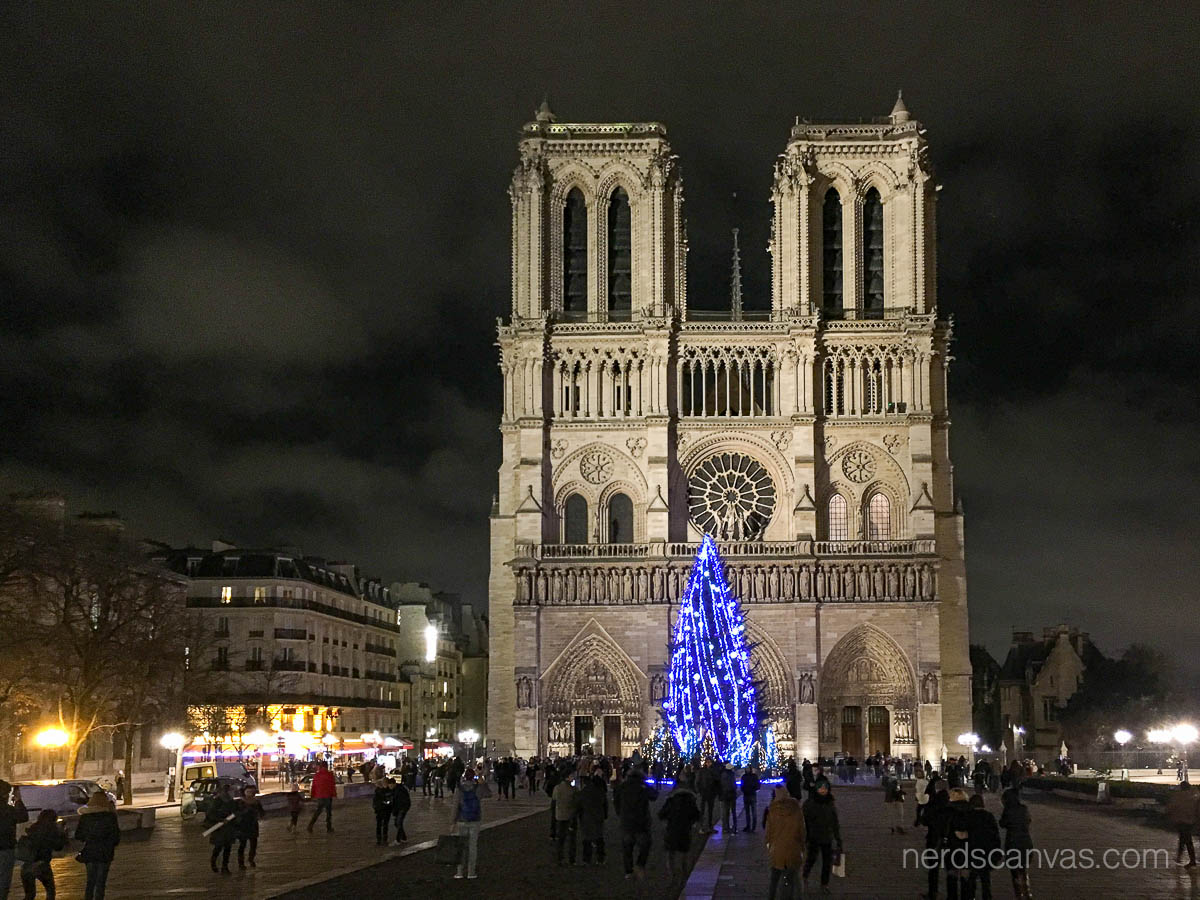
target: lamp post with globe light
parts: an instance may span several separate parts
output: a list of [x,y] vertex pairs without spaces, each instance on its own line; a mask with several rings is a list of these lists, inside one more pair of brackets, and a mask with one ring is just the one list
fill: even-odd
[[1121,753],[1122,771],[1122,780],[1128,780],[1128,773],[1127,758],[1124,757],[1124,750],[1126,745],[1133,737],[1132,733],[1127,730],[1122,728],[1114,732],[1113,738],[1120,748]]
[[246,735],[246,741],[251,744],[257,746],[257,758],[256,787],[261,790],[262,779],[263,775],[263,755],[265,746],[271,741],[271,735],[267,733],[264,729],[259,728]]
[[55,775],[55,752],[70,742],[70,734],[61,728],[47,728],[37,734],[35,738],[37,745],[47,751],[50,759],[50,779],[54,781]]
[[481,735],[476,731],[472,729],[467,729],[458,733],[458,739],[460,743],[469,743],[471,747],[471,761],[473,764],[475,757],[475,745]]
[[964,745],[970,747],[971,752],[970,767],[970,771],[973,772],[975,767],[975,757],[980,741],[979,736],[972,732],[968,732],[959,735],[957,740],[960,745]]
[[1189,779],[1188,764],[1188,748],[1190,744],[1196,742],[1200,735],[1196,727],[1188,723],[1181,723],[1172,728],[1172,736],[1182,749],[1182,768],[1180,780],[1186,783]]
[[161,746],[175,754],[175,764],[168,780],[166,802],[171,803],[175,801],[177,788],[182,790],[182,752],[187,740],[180,732],[168,732],[161,737],[160,742]]

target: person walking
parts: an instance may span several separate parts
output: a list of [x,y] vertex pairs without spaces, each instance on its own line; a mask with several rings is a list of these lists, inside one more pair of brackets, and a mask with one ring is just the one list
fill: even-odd
[[334,830],[332,823],[332,812],[333,800],[336,796],[336,783],[332,772],[324,761],[320,761],[311,783],[310,796],[316,803],[315,809],[307,827],[308,832],[312,834],[315,824],[324,811],[326,822],[326,830],[331,834]]
[[[15,862],[16,825],[30,821],[28,812],[22,800],[19,787],[14,787],[6,781],[0,780],[0,900],[7,900],[10,890]],[[10,796],[13,802],[9,804]]]
[[[238,843],[237,853],[239,869],[245,869],[247,862],[251,868],[256,868],[256,857],[260,831],[259,822],[266,813],[258,797],[256,788],[247,786],[243,789],[241,798],[237,801],[234,822],[234,830]],[[247,847],[250,851],[247,857]]]
[[720,791],[720,786],[715,767],[711,761],[705,761],[697,775],[696,782],[701,801],[706,834],[714,833],[713,825],[715,804]]
[[625,878],[634,877],[634,848],[638,851],[636,861],[636,877],[643,881],[651,844],[651,826],[650,805],[657,797],[657,791],[646,784],[645,777],[640,765],[633,766],[627,776],[614,791],[614,805],[619,819],[622,836],[622,849]]
[[1189,860],[1185,867],[1190,869],[1196,866],[1193,832],[1197,822],[1197,795],[1188,781],[1182,781],[1171,794],[1167,806],[1167,818],[1176,829],[1178,838],[1177,842],[1176,865],[1181,865],[1183,852],[1186,848]]
[[977,897],[981,900],[992,900],[991,879],[991,860],[993,852],[1001,848],[1001,838],[996,816],[986,809],[982,794],[975,794],[969,799],[968,824],[968,845],[970,849],[970,857],[968,861],[968,881],[964,897],[973,900]]
[[389,837],[389,826],[392,815],[392,801],[394,789],[394,782],[389,779],[376,784],[372,797],[372,808],[375,816],[376,842],[377,846],[387,846]]
[[557,766],[548,760],[546,767],[543,789],[551,801],[550,810],[550,841],[557,841],[557,822],[554,798],[554,791],[561,779],[561,775]]
[[404,827],[405,818],[411,808],[411,796],[408,789],[402,779],[394,782],[391,800],[391,811],[395,820],[396,832],[395,845],[399,846],[402,842],[407,842],[407,834]]
[[892,811],[892,824],[890,828],[891,833],[898,834],[905,834],[905,819],[904,804],[905,796],[899,778],[886,772],[880,781],[883,787],[885,807]]
[[672,879],[683,876],[687,870],[687,859],[690,849],[693,826],[700,818],[701,814],[695,793],[689,788],[683,779],[679,779],[659,811],[659,818],[665,822],[664,847],[667,853],[668,870]]
[[43,808],[34,824],[30,826],[22,839],[27,845],[27,858],[22,864],[20,876],[26,900],[35,900],[37,881],[42,883],[47,900],[54,900],[56,894],[54,877],[51,865],[54,852],[63,849],[67,843],[67,836],[58,823],[56,811]]
[[103,791],[98,790],[91,795],[86,806],[80,810],[79,822],[74,833],[74,839],[84,844],[76,858],[85,864],[86,874],[84,900],[104,900],[108,874],[121,838],[119,824],[114,807]]
[[771,867],[768,900],[786,900],[799,898],[801,894],[800,871],[807,843],[805,818],[801,804],[781,785],[775,789],[772,801],[765,815],[765,840]]
[[582,843],[582,864],[587,865],[593,862],[593,849],[595,866],[602,865],[605,859],[604,825],[609,813],[609,807],[606,783],[602,774],[597,772],[588,778],[577,797],[579,812],[579,830]]
[[721,803],[722,834],[737,833],[737,812],[736,805],[737,789],[733,763],[728,763],[719,770],[719,796]]
[[998,823],[1005,833],[1004,845],[1006,864],[1010,871],[1014,894],[1017,900],[1028,900],[1032,897],[1028,876],[1028,857],[1033,848],[1030,826],[1031,818],[1028,808],[1021,802],[1018,788],[1012,787],[1002,793],[1002,812]]
[[930,798],[923,815],[923,823],[926,828],[925,847],[927,851],[934,851],[930,855],[933,861],[932,865],[926,865],[927,883],[927,892],[921,896],[926,900],[935,900],[938,894],[940,875],[942,864],[942,844],[947,822],[949,794],[945,789],[938,789]]
[[[209,835],[209,840],[212,847],[210,866],[214,873],[219,872],[230,875],[229,862],[233,844],[236,839],[234,820],[237,810],[237,803],[230,795],[228,785],[221,785],[206,810],[204,823],[212,829]],[[216,865],[219,857],[221,861],[221,869]]]
[[478,840],[482,818],[482,807],[478,789],[478,784],[473,770],[467,770],[459,784],[451,824],[458,834],[467,838],[466,846],[457,867],[455,878],[460,879],[464,878],[476,879]]
[[968,793],[965,788],[960,787],[950,790],[949,801],[943,820],[941,844],[945,856],[946,880],[946,891],[948,900],[963,900],[968,894],[969,871],[967,865],[970,849],[969,840],[970,836],[969,821],[970,810]]
[[556,865],[563,866],[564,845],[568,845],[568,861],[571,866],[575,864],[576,855],[578,800],[574,778],[565,777],[555,785],[552,798],[554,810],[553,815],[556,820]]
[[288,810],[290,818],[290,823],[287,829],[290,832],[295,832],[298,827],[298,821],[302,810],[304,799],[299,790],[299,785],[296,783],[292,783],[291,789],[286,796]]
[[[831,878],[834,846],[840,853],[843,847],[836,807],[828,782],[816,781],[814,790],[802,806],[804,819],[807,849],[802,876],[807,879],[819,854],[821,858],[820,882],[822,893],[829,893],[829,882]],[[770,828],[770,815],[766,825]]]
[[918,767],[917,772],[918,777],[915,782],[914,789],[916,811],[913,827],[917,827],[923,824],[923,815],[930,798],[926,791],[928,784],[924,768]]
[[745,817],[745,830],[753,833],[756,829],[756,818],[757,794],[760,788],[760,780],[755,767],[751,764],[742,775],[741,789],[743,800],[743,810]]

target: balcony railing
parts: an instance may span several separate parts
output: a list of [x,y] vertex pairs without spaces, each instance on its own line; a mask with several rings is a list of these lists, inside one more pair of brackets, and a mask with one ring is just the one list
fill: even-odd
[[307,640],[308,636],[307,630],[303,628],[277,628],[274,629],[274,636],[276,639],[297,640]]
[[840,541],[817,541],[812,543],[813,555],[820,556],[855,556],[932,555],[936,553],[936,542],[930,538],[919,540],[862,540]]
[[242,597],[234,597],[228,602],[224,602],[218,597],[191,596],[187,600],[187,607],[192,608],[278,608],[310,611],[396,633],[400,632],[399,626],[386,620],[376,619],[331,605],[308,599],[292,597],[269,597],[257,602],[252,598]]
[[[855,557],[929,555],[936,554],[936,542],[931,539],[908,539],[904,540],[798,541],[753,541],[719,542],[717,547],[723,558]],[[614,560],[666,558],[693,558],[701,546],[699,542],[667,542],[661,543],[522,544],[517,544],[516,557],[546,560],[609,559]]]
[[396,650],[384,646],[367,643],[364,647],[365,652],[392,657],[396,656]]
[[277,658],[273,660],[272,667],[274,671],[295,672],[304,672],[309,668],[304,660],[282,659]]
[[539,547],[539,557],[545,559],[568,558],[643,558],[649,556],[650,545],[631,543],[595,543],[591,544],[546,544]]

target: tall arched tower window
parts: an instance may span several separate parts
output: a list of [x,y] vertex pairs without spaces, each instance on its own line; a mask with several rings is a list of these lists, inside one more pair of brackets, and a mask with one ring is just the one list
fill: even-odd
[[573,494],[568,497],[564,506],[564,521],[563,538],[565,544],[588,544],[588,507],[587,500],[579,494]]
[[875,188],[871,188],[864,199],[863,216],[863,310],[865,318],[882,318],[884,309],[884,235],[883,206],[879,193]]
[[883,493],[876,493],[871,496],[868,505],[868,514],[867,518],[868,526],[867,539],[872,540],[889,540],[891,536],[890,501]]
[[848,521],[848,509],[846,499],[840,494],[835,494],[829,499],[828,510],[828,539],[836,541],[848,540],[849,536]]
[[624,188],[617,187],[611,195],[608,206],[608,304],[609,320],[629,319],[632,302],[632,265],[631,214],[629,198]]
[[587,252],[588,239],[587,208],[585,199],[579,188],[574,188],[567,194],[563,220],[563,309],[570,312],[587,312],[587,277],[588,273]]
[[633,543],[633,506],[632,501],[626,494],[618,493],[611,497],[608,506],[608,543]]
[[842,208],[841,199],[836,190],[832,188],[826,193],[823,208],[823,279],[822,283],[823,299],[823,306],[826,313],[840,314],[843,308]]

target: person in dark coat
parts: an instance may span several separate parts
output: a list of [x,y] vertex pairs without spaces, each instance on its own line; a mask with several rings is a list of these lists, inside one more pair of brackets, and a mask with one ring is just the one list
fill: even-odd
[[686,871],[687,854],[690,850],[692,829],[701,816],[700,810],[695,793],[682,782],[678,782],[667,798],[659,812],[659,818],[665,822],[664,848],[667,852],[668,860],[668,869],[673,879]]
[[[248,860],[250,868],[255,868],[259,833],[259,821],[266,814],[254,787],[245,787],[236,805],[234,829],[238,842],[237,852],[239,868],[244,869]],[[246,852],[248,846],[249,850],[248,858]]]
[[[0,885],[7,889],[11,882],[15,860],[16,826],[29,820],[28,812],[22,800],[19,787],[14,787],[6,781],[0,780]],[[10,793],[13,800],[13,804],[9,803]]]
[[803,805],[807,849],[803,872],[803,877],[807,879],[820,853],[821,859],[821,884],[823,889],[828,887],[832,870],[833,852],[835,844],[840,853],[843,846],[837,812],[832,794],[827,782],[817,782],[815,788]]
[[985,806],[982,794],[976,794],[969,799],[968,826],[968,839],[971,852],[966,897],[992,900],[991,879],[992,860],[994,852],[1001,849],[1001,837],[996,818]]
[[737,790],[734,768],[731,763],[727,763],[719,771],[719,797],[721,805],[722,834],[738,833],[736,804]]
[[404,826],[404,820],[411,807],[411,797],[408,789],[401,779],[395,782],[392,789],[391,810],[395,820],[396,834],[395,844],[398,845],[407,841],[407,835]]
[[646,784],[641,767],[634,767],[614,792],[614,806],[621,826],[624,872],[627,879],[634,875],[634,848],[638,850],[636,865],[638,880],[644,880],[646,863],[649,855],[651,842],[651,822],[650,805],[657,797],[657,791]]
[[548,761],[546,767],[543,788],[546,794],[551,798],[550,815],[550,841],[557,841],[557,819],[555,813],[555,803],[553,799],[553,791],[561,779],[561,775],[556,765]]
[[115,810],[104,792],[98,790],[92,794],[86,806],[80,810],[79,823],[74,834],[75,840],[83,842],[83,847],[77,857],[86,866],[86,879],[84,900],[104,900],[108,874],[121,838],[119,824]]
[[604,826],[609,810],[607,786],[602,775],[597,773],[587,778],[582,788],[576,797],[579,833],[582,844],[582,863],[587,865],[593,862],[593,847],[595,851],[594,865],[602,865],[605,859]]
[[709,834],[713,833],[713,823],[715,804],[720,791],[720,787],[716,769],[712,762],[705,762],[697,774],[696,785],[702,807],[702,812],[705,823],[705,831]]
[[1014,896],[1019,900],[1026,900],[1031,896],[1027,868],[1028,854],[1033,848],[1030,826],[1030,814],[1028,808],[1021,802],[1019,790],[1013,786],[1002,794],[1002,812],[998,823],[1005,833],[1004,849],[1013,884]]
[[923,823],[926,827],[925,848],[935,852],[933,865],[927,865],[927,893],[922,895],[929,900],[937,898],[941,867],[941,857],[942,841],[947,823],[949,792],[943,788],[937,790],[931,795],[923,816]]
[[957,900],[969,896],[968,889],[969,872],[966,863],[968,858],[970,833],[970,810],[968,794],[964,788],[955,788],[950,791],[948,804],[943,819],[941,846],[946,855],[946,880],[948,900]]
[[392,814],[392,800],[395,784],[391,778],[377,784],[372,796],[372,807],[375,815],[376,835],[376,843],[380,846],[386,846],[388,842],[390,821]]
[[[233,844],[236,839],[235,827],[233,821],[237,811],[237,803],[230,795],[228,785],[221,785],[209,805],[205,815],[205,825],[211,827],[216,825],[220,826],[208,836],[212,847],[210,865],[214,873],[219,871],[230,875],[229,862]],[[218,871],[217,858],[221,858],[221,867]]]
[[29,827],[23,839],[29,843],[29,859],[23,863],[21,870],[21,881],[26,900],[33,900],[36,894],[36,885],[39,880],[44,888],[47,900],[54,900],[56,892],[54,879],[51,863],[54,852],[65,848],[68,838],[58,823],[56,811],[44,808],[40,813],[35,823]]
[[754,833],[756,824],[756,816],[757,794],[760,788],[760,779],[754,766],[749,766],[743,774],[741,784],[741,790],[743,797],[743,809],[746,821],[745,830]]

